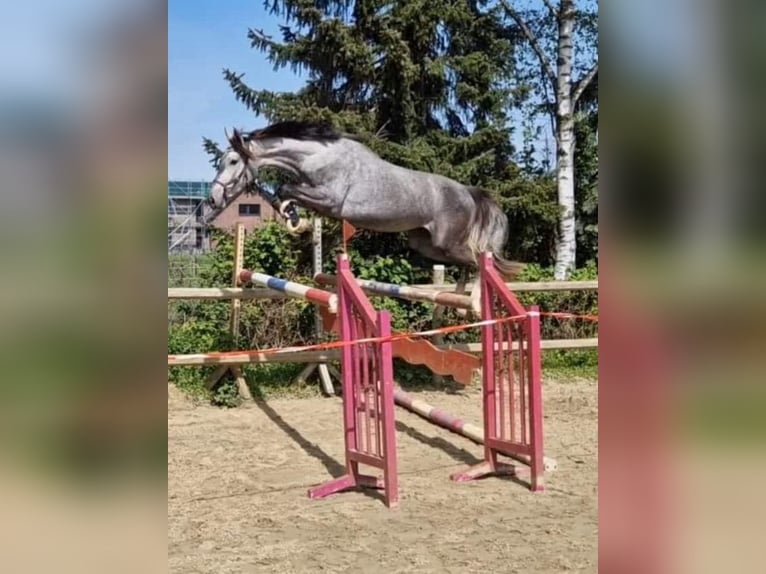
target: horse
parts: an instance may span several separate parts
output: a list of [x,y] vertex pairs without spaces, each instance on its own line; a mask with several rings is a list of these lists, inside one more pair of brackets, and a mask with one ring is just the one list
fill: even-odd
[[[340,132],[329,123],[286,121],[248,132],[234,129],[231,136],[225,131],[230,146],[221,157],[217,174],[211,185],[209,201],[216,209],[221,209],[237,196],[257,184],[257,171],[264,167],[274,167],[293,176],[294,181],[280,186],[273,204],[287,220],[288,231],[298,234],[309,228],[308,222],[297,217],[295,205],[311,210],[321,216],[347,221],[357,228],[386,233],[405,232],[410,248],[432,261],[460,266],[461,276],[457,291],[464,289],[469,269],[477,268],[479,254],[484,251],[492,252],[497,269],[506,281],[513,280],[523,268],[523,264],[507,260],[502,255],[509,233],[508,218],[486,189],[464,185],[445,176],[404,168],[384,160],[352,135]],[[480,315],[480,288],[472,292],[472,310]]]

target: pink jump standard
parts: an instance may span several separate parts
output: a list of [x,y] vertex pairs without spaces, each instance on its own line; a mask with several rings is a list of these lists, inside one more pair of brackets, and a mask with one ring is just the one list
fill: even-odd
[[[309,490],[309,498],[320,498],[356,487],[382,488],[388,508],[397,507],[399,502],[394,414],[393,362],[392,343],[388,341],[343,346],[341,354],[346,474]],[[387,311],[376,312],[351,273],[347,257],[341,253],[338,258],[338,309],[341,340],[346,341],[391,336],[390,315]],[[359,473],[359,463],[383,470],[383,480]]]
[[[488,475],[518,474],[516,466],[498,461],[498,455],[520,455],[529,457],[531,491],[542,491],[544,486],[540,337],[540,315],[537,307],[532,307],[527,311],[505,284],[495,269],[491,254],[483,253],[480,260],[482,319],[487,320],[517,316],[521,319],[482,326],[483,367],[482,374],[483,417],[484,421],[484,462],[452,475],[452,479],[458,482],[468,481]],[[519,349],[515,354],[511,344],[514,339],[518,341]]]

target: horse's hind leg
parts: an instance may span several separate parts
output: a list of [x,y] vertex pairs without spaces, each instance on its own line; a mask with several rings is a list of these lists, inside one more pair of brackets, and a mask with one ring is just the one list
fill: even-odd
[[[456,293],[464,293],[470,275],[469,270],[476,267],[476,263],[473,254],[467,246],[461,245],[457,245],[446,249],[445,253],[449,259],[461,266],[461,274],[456,289]],[[480,282],[476,281],[471,292],[471,310],[474,317],[479,318],[481,315],[481,293]],[[465,317],[469,314],[464,310],[459,311],[460,316]]]
[[415,229],[407,232],[408,247],[425,257],[432,260],[445,263],[451,262],[446,256],[445,251],[433,245],[429,232],[425,229]]
[[[465,266],[461,266],[460,274],[455,291],[456,294],[464,294],[467,286],[468,280],[470,279],[469,268]],[[476,316],[480,316],[481,309],[479,300],[480,292],[479,286],[475,285],[472,290],[471,297],[471,307],[470,311]],[[457,312],[460,317],[468,317],[469,313],[469,309],[458,309]]]
[[[469,268],[476,268],[476,261],[470,249],[466,245],[445,244],[443,237],[440,245],[435,243],[433,234],[425,229],[419,229],[408,232],[408,244],[414,250],[429,258],[446,263],[460,265],[461,273],[456,289],[456,293],[464,294],[469,277]],[[481,317],[480,292],[479,284],[472,290],[471,303],[471,310],[476,317]],[[466,309],[457,309],[458,315],[465,318],[468,314]]]

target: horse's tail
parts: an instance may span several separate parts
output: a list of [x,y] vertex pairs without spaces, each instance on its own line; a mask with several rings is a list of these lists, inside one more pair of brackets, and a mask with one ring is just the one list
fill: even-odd
[[509,225],[507,217],[499,205],[491,196],[487,190],[475,187],[468,188],[474,201],[475,206],[467,234],[467,244],[472,253],[474,259],[477,264],[481,252],[488,251],[492,252],[497,269],[506,281],[513,280],[521,273],[525,266],[524,264],[503,258],[504,249],[509,235]]

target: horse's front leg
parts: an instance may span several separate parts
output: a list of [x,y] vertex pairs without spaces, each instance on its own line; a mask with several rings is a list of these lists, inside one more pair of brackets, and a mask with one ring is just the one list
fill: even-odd
[[[343,195],[336,190],[320,186],[314,186],[306,184],[288,184],[281,187],[281,192],[287,199],[288,206],[283,206],[283,211],[289,208],[290,202],[295,202],[300,206],[311,210],[324,217],[329,217],[337,219],[341,218],[343,202]],[[308,220],[301,219],[298,226],[293,220],[288,225],[288,230],[292,233],[300,233],[311,228]]]
[[278,189],[276,202],[271,202],[274,207],[287,221],[286,227],[291,234],[295,235],[299,235],[307,231],[311,228],[311,224],[309,220],[300,217],[296,208],[296,204],[301,206],[303,197],[302,192],[306,186],[291,184],[284,184]]
[[[473,317],[477,318],[481,318],[481,293],[480,284],[477,282],[474,286],[471,293],[471,310],[462,309],[458,310],[459,316],[464,317],[469,316],[469,310]],[[469,278],[469,273],[468,268],[462,266],[460,273],[455,292],[459,294],[465,293],[466,288]]]
[[273,193],[264,188],[260,189],[261,195],[267,200],[274,210],[275,212],[279,213],[282,217],[291,221],[295,224],[297,224],[300,218],[292,200],[284,201],[282,198],[284,194],[284,186],[281,186]]
[[482,315],[481,306],[481,283],[477,277],[472,290],[471,295],[471,301],[472,311],[477,319],[481,319]]

